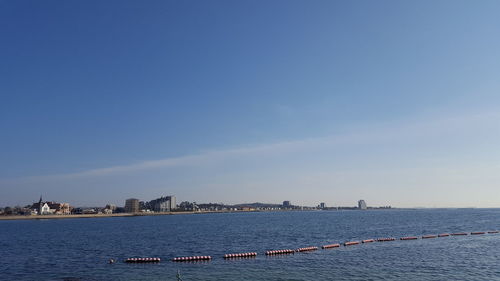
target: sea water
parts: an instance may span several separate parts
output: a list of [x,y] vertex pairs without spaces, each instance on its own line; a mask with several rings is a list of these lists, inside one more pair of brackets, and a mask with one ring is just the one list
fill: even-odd
[[[204,280],[446,280],[500,280],[500,234],[469,235],[407,241],[380,242],[288,255],[266,257],[264,251],[278,249],[292,249],[358,240],[385,237],[419,236],[431,234],[496,230],[500,228],[500,209],[442,209],[394,210],[252,212],[76,219],[0,221],[0,280],[175,280],[178,271],[183,281]],[[209,262],[183,263],[169,261],[175,256],[211,255],[213,259]],[[129,257],[161,257],[163,262],[156,264],[127,264],[122,261]],[[222,258],[225,253],[258,252],[257,258],[226,260]],[[110,258],[117,260],[115,264],[107,264]]]

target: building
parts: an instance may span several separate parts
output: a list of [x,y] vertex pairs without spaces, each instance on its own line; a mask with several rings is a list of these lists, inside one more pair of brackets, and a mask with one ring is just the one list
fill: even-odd
[[358,209],[362,210],[366,210],[367,209],[367,205],[365,201],[363,200],[359,200],[358,203]]
[[117,206],[113,204],[107,204],[105,207],[105,209],[108,209],[112,211],[113,212],[115,212],[117,208]]
[[105,214],[113,214],[116,210],[117,209],[116,205],[112,204],[107,204],[103,210],[101,211]]
[[32,214],[38,215],[47,214],[48,214],[50,208],[49,208],[47,204],[43,202],[42,197],[41,195],[40,198],[38,202],[33,204],[32,205],[30,208],[32,210]]
[[49,207],[49,212],[52,214],[63,215],[67,215],[71,214],[71,208],[69,204],[67,203],[61,203],[51,202],[47,202],[47,203]]
[[319,206],[320,209],[322,209],[326,208],[326,204],[323,202],[321,202]]
[[40,198],[38,202],[33,204],[30,208],[32,213],[32,214],[41,215],[50,215],[54,214],[59,215],[67,215],[71,214],[71,207],[68,203],[46,202],[42,201],[42,196],[40,196]]
[[146,203],[143,201],[139,201],[139,210],[147,210],[148,208],[146,207]]
[[127,199],[125,202],[125,212],[130,213],[134,213],[139,212],[139,200],[134,198],[130,198],[132,199]]
[[194,211],[198,209],[198,207],[195,202],[191,202],[186,201],[179,203],[179,209],[182,211]]
[[45,202],[41,202],[40,204],[39,202],[38,214],[41,215],[50,215],[51,213],[51,211],[49,205]]
[[283,207],[291,207],[291,202],[289,201],[283,201],[283,205],[282,203]]
[[169,212],[174,210],[177,208],[175,196],[170,195],[172,196],[163,196],[154,200],[145,203],[146,209],[148,209],[157,212]]
[[170,196],[170,204],[171,210],[177,209],[176,201],[176,197],[174,196]]

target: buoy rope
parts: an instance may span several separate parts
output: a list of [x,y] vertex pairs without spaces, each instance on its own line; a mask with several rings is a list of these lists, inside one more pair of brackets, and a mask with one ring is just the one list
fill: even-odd
[[[417,236],[407,236],[399,238],[401,241],[436,238],[454,236],[480,235],[489,234],[495,234],[500,232],[497,229],[492,231],[481,231],[466,233],[468,232],[447,233],[443,233],[436,235],[423,235],[419,237]],[[345,247],[350,246],[375,242],[381,242],[396,241],[396,238],[390,237],[386,238],[368,239],[357,241],[348,241],[341,244],[338,243],[334,244],[329,244],[321,246],[322,249],[338,248],[342,245]],[[273,250],[269,250],[265,252],[266,256],[293,254],[296,252],[305,252],[318,250],[320,247],[313,246],[297,248],[296,250],[289,249]],[[185,257],[176,257],[171,260],[175,262],[187,262],[208,261],[213,258],[210,256],[189,256]],[[153,258],[128,258],[124,261],[127,263],[158,263],[162,260],[159,258]],[[257,252],[247,252],[245,253],[240,253],[226,254],[222,257],[225,259],[240,258],[257,257]]]

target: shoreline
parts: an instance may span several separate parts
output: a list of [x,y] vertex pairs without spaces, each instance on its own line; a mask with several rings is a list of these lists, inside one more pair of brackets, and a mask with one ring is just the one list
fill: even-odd
[[[26,216],[20,215],[0,216],[0,221],[19,220],[36,220],[59,219],[67,219],[90,218],[102,218],[125,217],[155,216],[175,215],[198,214],[228,213],[238,213],[261,212],[298,212],[331,211],[360,211],[358,210],[230,210],[225,210],[223,211],[184,211],[172,212],[150,213],[127,213],[105,214],[83,214],[61,215],[34,215]],[[366,211],[393,210],[391,211],[400,210],[419,210],[454,209],[498,209],[496,208],[393,208],[389,209],[370,209]]]
[[20,215],[8,216],[0,216],[0,220],[34,220],[57,219],[62,219],[85,218],[101,218],[124,217],[129,217],[152,216],[177,215],[192,214],[224,213],[250,212],[261,212],[256,210],[240,210],[236,211],[199,211],[195,212],[189,211],[171,212],[153,213],[128,213],[106,214],[84,214],[62,215],[36,215],[24,216]]

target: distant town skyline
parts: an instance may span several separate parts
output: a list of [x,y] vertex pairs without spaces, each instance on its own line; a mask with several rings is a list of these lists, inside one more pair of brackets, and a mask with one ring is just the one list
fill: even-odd
[[120,1],[94,1],[68,2],[27,0],[23,1],[0,1],[0,30],[3,42],[0,55],[0,206],[29,205],[42,194],[46,199],[82,206],[122,205],[129,198],[148,199],[175,193],[178,201],[221,202],[232,204],[253,202],[276,203],[288,200],[298,205],[355,206],[361,197],[371,206],[418,207],[500,207],[500,81],[500,36],[499,1],[294,1]]

